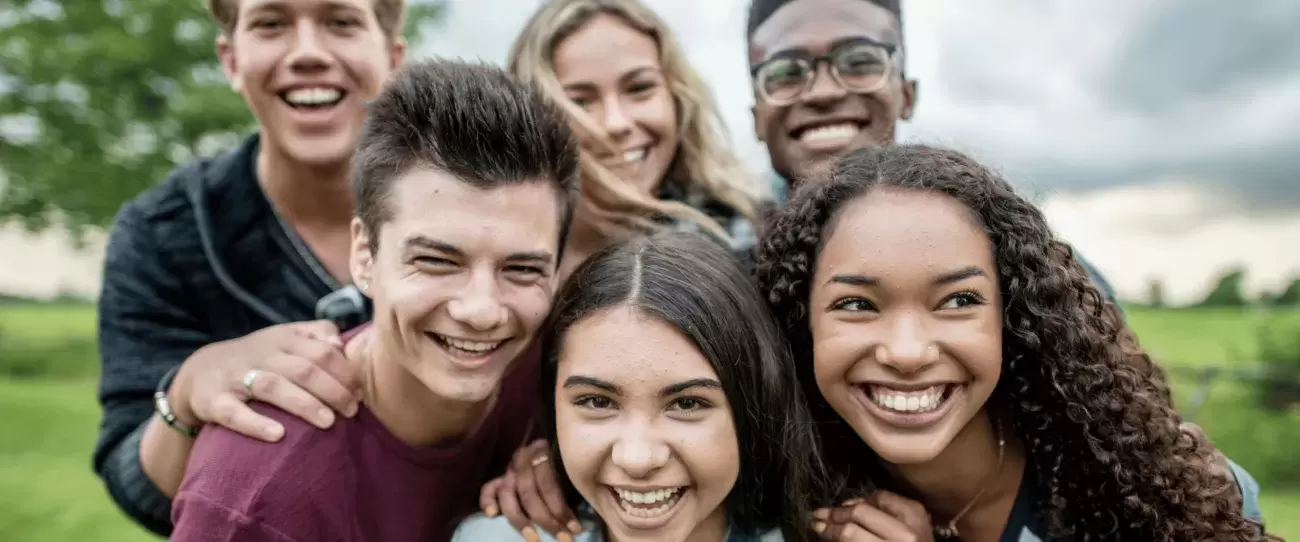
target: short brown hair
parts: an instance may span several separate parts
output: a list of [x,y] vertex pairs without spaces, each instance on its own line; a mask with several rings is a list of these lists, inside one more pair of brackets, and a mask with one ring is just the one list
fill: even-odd
[[[401,37],[405,16],[405,8],[406,0],[370,0],[372,4],[372,10],[381,29],[391,41]],[[232,35],[238,20],[238,11],[239,0],[204,0],[213,19],[220,27],[224,35]]]
[[578,146],[564,113],[537,87],[511,77],[504,69],[489,64],[437,59],[405,64],[369,106],[369,113],[357,145],[351,180],[356,213],[370,234],[372,252],[376,250],[381,226],[392,218],[388,202],[394,179],[417,167],[427,167],[443,171],[476,188],[485,190],[534,182],[545,182],[555,188],[560,221],[559,246],[562,251],[578,194]]

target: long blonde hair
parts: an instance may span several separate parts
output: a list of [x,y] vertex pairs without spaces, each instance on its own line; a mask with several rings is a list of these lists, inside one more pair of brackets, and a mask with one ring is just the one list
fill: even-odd
[[[508,69],[517,77],[537,84],[567,112],[580,131],[612,150],[613,146],[590,117],[568,99],[555,73],[554,52],[557,44],[600,13],[613,15],[656,41],[667,86],[673,99],[678,122],[679,144],[665,178],[681,183],[688,191],[723,203],[751,221],[756,219],[755,205],[760,196],[755,177],[742,167],[733,150],[710,91],[696,71],[690,66],[667,25],[649,8],[637,0],[549,0],[532,16],[512,46],[508,60]],[[724,228],[706,214],[687,204],[647,196],[606,168],[583,149],[579,154],[582,177],[582,207],[606,222],[636,229],[650,230],[656,228],[651,216],[662,215],[693,222],[724,239],[731,240]]]

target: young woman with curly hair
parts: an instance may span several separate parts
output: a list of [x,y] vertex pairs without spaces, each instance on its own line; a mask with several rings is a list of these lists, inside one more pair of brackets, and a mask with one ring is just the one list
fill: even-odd
[[[819,513],[816,527],[826,538],[842,540],[894,540],[893,536],[958,537],[967,540],[1263,541],[1259,524],[1246,517],[1230,478],[1216,471],[1212,448],[1183,430],[1161,379],[1152,377],[1153,365],[1105,304],[1068,247],[1054,237],[1041,213],[995,174],[962,154],[919,145],[854,151],[838,161],[824,182],[808,185],[777,217],[760,245],[757,277],[794,348],[798,374],[822,433],[827,468],[845,482],[838,498],[872,495]],[[922,503],[926,513],[897,510],[908,498]]]

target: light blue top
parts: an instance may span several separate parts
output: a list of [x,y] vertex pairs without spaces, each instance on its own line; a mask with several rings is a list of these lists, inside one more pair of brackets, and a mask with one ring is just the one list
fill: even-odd
[[[481,514],[476,514],[463,521],[452,537],[452,542],[497,542],[520,541],[525,540],[509,523],[503,516],[489,518]],[[782,542],[783,538],[779,530],[773,530],[757,538],[738,535],[727,535],[724,542]],[[584,525],[585,531],[575,537],[575,542],[605,542],[596,532],[593,525]],[[542,529],[535,527],[543,542],[555,542],[555,538],[546,533]]]

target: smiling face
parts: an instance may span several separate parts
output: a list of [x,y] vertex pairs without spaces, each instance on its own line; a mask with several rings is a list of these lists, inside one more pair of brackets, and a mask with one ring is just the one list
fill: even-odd
[[934,459],[982,411],[1002,372],[1002,313],[998,282],[990,239],[962,204],[943,194],[918,191],[875,190],[844,205],[832,225],[817,262],[810,297],[810,322],[814,346],[814,367],[818,388],[831,406],[883,460],[896,464],[918,464]]
[[556,188],[546,181],[511,184],[487,190],[476,188],[445,172],[415,168],[393,181],[387,202],[392,218],[382,223],[376,252],[370,253],[370,237],[359,219],[353,221],[352,271],[374,301],[375,330],[384,359],[397,362],[437,396],[472,404],[491,397],[512,362],[530,345],[550,306],[560,225]]
[[264,144],[300,163],[311,165],[343,165],[350,159],[365,116],[365,103],[377,95],[392,69],[401,64],[406,46],[399,40],[390,40],[380,28],[369,0],[240,0],[236,25],[230,35],[218,38],[218,55],[233,88],[243,96],[260,124]]
[[577,490],[607,524],[615,541],[650,541],[721,540],[725,531],[724,502],[737,482],[740,467],[739,448],[732,413],[715,371],[689,339],[670,325],[629,307],[616,307],[587,318],[568,328],[558,360],[555,416],[557,441],[565,471]]
[[632,27],[615,15],[598,14],[556,45],[553,59],[556,76],[569,99],[584,111],[602,133],[618,149],[614,154],[585,132],[578,130],[584,150],[625,180],[631,182],[649,194],[657,189],[674,158],[679,141],[676,108],[661,66],[659,46],[652,37]]
[[[820,63],[810,87],[794,103],[778,104],[765,100],[755,85],[754,123],[757,137],[767,145],[774,170],[792,181],[809,177],[815,171],[852,149],[893,144],[898,120],[910,118],[915,100],[915,82],[904,80],[901,75],[901,53],[895,53],[889,60],[888,78],[880,88],[865,93],[847,90],[836,81],[826,63]],[[787,3],[757,28],[750,41],[750,63],[754,65],[785,56],[822,57],[858,40],[902,47],[899,19],[890,11],[868,0],[800,0]],[[854,65],[846,60],[841,67]]]

